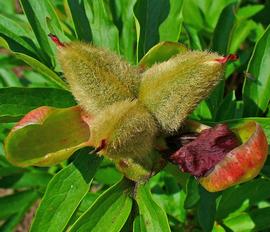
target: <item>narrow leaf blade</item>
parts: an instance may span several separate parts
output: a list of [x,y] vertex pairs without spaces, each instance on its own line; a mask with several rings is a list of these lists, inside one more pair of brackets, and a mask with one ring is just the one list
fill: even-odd
[[86,9],[87,14],[88,12],[88,17],[90,21],[90,25],[92,30],[93,42],[96,45],[101,47],[105,47],[117,53],[119,53],[119,33],[117,28],[113,22],[112,15],[110,10],[109,3],[108,1],[103,0],[97,1],[87,0],[84,2],[88,3],[85,5]]
[[215,193],[210,193],[201,187],[200,190],[200,200],[198,208],[198,219],[200,224],[205,232],[212,231],[212,229],[214,225],[216,210],[216,200],[217,194]]
[[65,228],[69,220],[83,198],[89,190],[90,184],[95,173],[102,159],[96,156],[86,154],[90,151],[86,149],[79,152],[77,159],[75,161],[55,175],[48,185],[46,192],[37,211],[34,221],[31,227],[31,232],[41,232],[48,231],[46,232],[64,231]]
[[89,21],[86,14],[84,2],[83,0],[68,0],[69,9],[70,9],[74,25],[78,39],[84,41],[88,42],[92,41],[92,34]]
[[144,231],[144,227],[148,232],[154,232],[158,231],[167,232],[171,231],[169,226],[167,217],[165,211],[154,201],[148,188],[142,185],[140,185],[137,190],[137,193],[135,199],[136,200],[139,207],[139,211],[142,218],[142,220],[140,220],[140,224],[142,231]]
[[124,179],[112,187],[102,194],[84,214],[79,218],[75,224],[71,227],[70,232],[100,231],[107,231],[109,227],[110,232],[119,232],[124,225],[131,211],[132,205],[132,199],[128,195],[130,191],[132,186],[130,182]]
[[270,27],[269,25],[265,32],[261,38],[256,44],[251,59],[250,59],[247,72],[251,74],[256,80],[255,81],[247,78],[246,77],[243,89],[244,109],[244,116],[259,116],[261,113],[266,111],[269,103],[270,97],[270,65],[269,67],[270,59]]
[[165,20],[169,13],[170,5],[169,1],[165,0],[156,1],[150,0],[138,0],[135,6],[134,11],[138,24],[139,33],[138,50],[138,61],[142,58],[144,54],[146,54],[149,49],[160,41],[159,30],[161,23]]
[[183,19],[182,14],[182,9],[184,0],[170,0],[170,10],[167,17],[162,23],[159,28],[160,40],[161,41],[168,41],[177,42],[179,39],[182,27],[182,23]]
[[41,54],[48,65],[54,67],[55,63],[54,53],[52,48],[52,44],[49,40],[48,36],[49,32],[46,21],[46,17],[49,17],[45,2],[48,0],[46,0],[39,2],[38,2],[34,0],[20,0],[22,6],[25,14],[30,24],[38,42],[43,52]]

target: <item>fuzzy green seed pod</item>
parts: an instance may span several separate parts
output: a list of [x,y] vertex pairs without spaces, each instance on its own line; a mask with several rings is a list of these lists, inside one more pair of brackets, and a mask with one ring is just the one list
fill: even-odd
[[108,157],[114,161],[119,169],[129,178],[136,181],[142,181],[150,177],[153,166],[158,156],[151,153],[158,130],[154,119],[144,106],[140,105],[137,100],[130,101],[126,100],[127,101],[117,102],[101,111],[94,120],[91,129],[91,135],[90,140],[93,146],[96,147],[104,146],[99,153]]
[[139,94],[139,99],[155,117],[161,125],[164,131],[171,132],[179,128],[189,113],[196,107],[199,102],[209,95],[210,92],[222,77],[224,66],[221,62],[216,61],[221,57],[214,53],[189,51],[183,54],[181,54],[165,62],[153,66],[144,73]]
[[121,101],[128,99],[133,99],[137,94],[140,79],[137,69],[132,67],[118,56],[106,50],[79,42],[75,42],[59,47],[58,57],[66,78],[71,87],[71,91],[78,101],[81,106],[88,112],[92,114],[97,114],[105,107],[114,103],[114,102]]

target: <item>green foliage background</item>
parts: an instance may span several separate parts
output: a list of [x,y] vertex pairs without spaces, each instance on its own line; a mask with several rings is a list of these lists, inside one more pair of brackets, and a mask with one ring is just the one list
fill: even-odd
[[14,1],[0,0],[0,80],[0,189],[9,189],[10,195],[0,197],[0,231],[13,231],[36,200],[44,197],[31,229],[32,232],[46,231],[56,232],[65,231],[68,227],[72,231],[207,231],[270,231],[270,166],[269,159],[260,175],[254,180],[218,193],[209,193],[200,187],[194,179],[170,166],[152,178],[146,186],[136,188],[135,201],[126,194],[135,190],[127,180],[119,181],[122,177],[110,161],[84,156],[88,151],[84,149],[78,152],[68,161],[50,168],[19,168],[11,165],[5,160],[2,142],[16,121],[32,109],[45,105],[60,107],[67,107],[75,104],[72,95],[66,91],[67,87],[55,56],[56,48],[47,36],[50,32],[57,35],[64,42],[79,40],[90,42],[98,46],[105,47],[121,55],[135,65],[151,47],[161,41],[170,41],[182,43],[191,49],[216,51],[221,54],[238,53],[239,60],[227,66],[224,81],[197,108],[189,117],[209,124],[224,121],[232,124],[251,118],[257,120],[263,127],[270,141],[270,113],[269,109],[270,89],[270,1],[248,0],[99,0],[21,0],[20,5]]

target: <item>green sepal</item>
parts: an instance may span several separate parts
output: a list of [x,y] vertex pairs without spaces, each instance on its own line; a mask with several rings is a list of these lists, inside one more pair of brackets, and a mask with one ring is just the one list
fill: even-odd
[[86,116],[78,106],[62,109],[44,106],[32,111],[19,121],[11,131],[7,137],[4,144],[7,159],[14,165],[23,167],[32,165],[39,166],[50,166],[59,163],[68,158],[77,150],[85,146],[89,146],[89,139],[90,135],[89,126],[85,120],[91,118]]
[[144,68],[148,68],[155,64],[156,63],[160,63],[168,60],[174,56],[181,53],[186,52],[188,49],[182,44],[174,42],[164,41],[166,42],[161,42],[151,48],[142,58],[139,63],[139,66],[144,69]]

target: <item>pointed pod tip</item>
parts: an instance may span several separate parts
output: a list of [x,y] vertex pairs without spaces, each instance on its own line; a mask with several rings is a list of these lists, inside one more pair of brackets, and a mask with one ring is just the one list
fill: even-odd
[[64,43],[61,42],[57,36],[51,33],[48,34],[48,35],[51,39],[57,46],[59,48],[66,47]]
[[219,58],[218,58],[213,61],[216,61],[220,63],[220,64],[224,64],[228,62],[229,61],[234,61],[238,60],[238,56],[235,54],[229,54],[229,55]]

